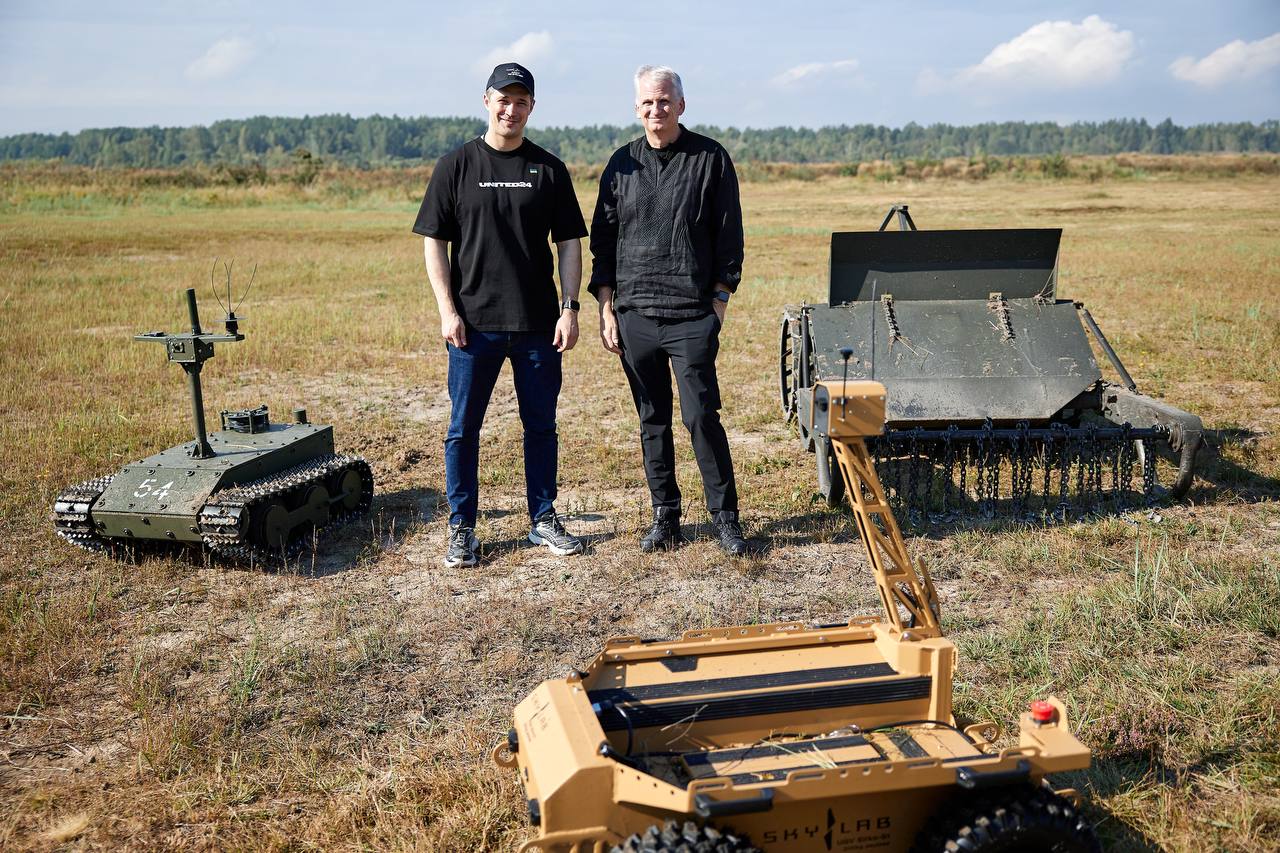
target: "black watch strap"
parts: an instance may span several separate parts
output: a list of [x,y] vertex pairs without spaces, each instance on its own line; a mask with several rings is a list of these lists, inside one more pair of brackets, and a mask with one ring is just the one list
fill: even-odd
[[568,309],[576,312],[580,311],[580,303],[576,300],[569,298],[565,298],[561,304],[561,310]]

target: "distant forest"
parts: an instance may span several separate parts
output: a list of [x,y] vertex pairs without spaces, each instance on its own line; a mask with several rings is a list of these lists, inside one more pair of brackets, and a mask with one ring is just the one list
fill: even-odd
[[[304,159],[360,167],[427,164],[485,129],[482,119],[325,115],[303,118],[262,117],[219,121],[209,126],[88,129],[74,134],[23,134],[0,139],[0,160],[60,160],[71,164],[100,167],[174,167],[217,164],[283,166]],[[737,159],[762,162],[817,163],[853,163],[871,160],[1030,155],[1113,154],[1135,152],[1166,154],[1221,152],[1280,152],[1280,121],[1203,124],[1181,127],[1168,120],[1152,126],[1145,120],[1119,119],[1071,124],[1008,122],[966,126],[909,124],[901,128],[868,125],[798,128],[741,129],[694,126],[722,142]],[[570,164],[602,164],[617,147],[640,134],[639,127],[602,126],[531,128],[529,137]]]

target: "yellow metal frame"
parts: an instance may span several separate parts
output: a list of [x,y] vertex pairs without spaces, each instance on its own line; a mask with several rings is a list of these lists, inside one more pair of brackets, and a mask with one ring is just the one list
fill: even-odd
[[[883,429],[885,390],[878,382],[818,383],[826,423],[885,612],[884,618],[856,618],[843,625],[817,627],[796,622],[690,630],[676,640],[656,642],[634,637],[612,638],[584,671],[541,683],[514,710],[515,750],[505,740],[493,750],[496,764],[517,770],[532,807],[536,803],[540,833],[522,851],[599,851],[668,818],[701,820],[707,805],[730,808],[733,816],[709,819],[714,825],[734,827],[766,850],[810,851],[874,849],[880,853],[905,852],[928,816],[955,794],[958,768],[993,778],[1026,776],[1034,784],[1050,773],[1087,768],[1090,751],[1072,735],[1064,703],[1049,696],[1056,715],[1046,724],[1021,715],[1018,747],[995,749],[993,723],[979,723],[957,732],[951,706],[955,647],[941,632],[939,599],[924,562],[911,560],[864,441]],[[906,734],[916,750],[881,748],[882,761],[822,764],[799,758],[795,767],[771,773],[669,779],[648,773],[654,765],[629,759],[633,739],[641,748],[636,757],[802,742],[844,727],[880,744],[892,731]],[[604,728],[600,698],[611,695],[635,712],[657,713],[667,701],[693,712],[668,726],[657,720]],[[851,688],[861,697],[797,706],[792,698]],[[871,697],[862,687],[878,690],[905,682],[918,686],[914,691]],[[740,809],[768,794],[768,810]],[[778,739],[780,732],[809,732],[798,740]],[[785,684],[767,682],[781,675],[797,679]],[[728,709],[717,717],[698,708]]]
[[[827,393],[822,399],[828,401],[827,431],[849,496],[860,538],[866,550],[888,622],[899,630],[910,628],[941,637],[939,600],[926,565],[922,560],[912,561],[897,521],[890,509],[871,456],[866,447],[865,437],[883,432],[886,391],[881,383],[869,381],[818,383]],[[902,610],[908,614],[906,621],[901,617]]]

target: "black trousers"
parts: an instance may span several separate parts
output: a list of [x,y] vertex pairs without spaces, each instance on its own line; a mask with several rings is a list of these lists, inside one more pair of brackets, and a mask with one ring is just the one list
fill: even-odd
[[622,359],[640,421],[643,458],[653,506],[681,509],[681,495],[676,478],[672,426],[673,408],[672,373],[679,389],[682,420],[688,430],[703,482],[707,509],[712,513],[738,510],[737,492],[727,438],[720,421],[721,402],[715,365],[720,322],[714,313],[694,320],[657,320],[632,311],[622,311],[617,314],[623,354]]

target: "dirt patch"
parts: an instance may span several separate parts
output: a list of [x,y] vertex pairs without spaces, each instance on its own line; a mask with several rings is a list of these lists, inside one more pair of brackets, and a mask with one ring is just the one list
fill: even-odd
[[1122,205],[1079,205],[1071,206],[1044,208],[1041,212],[1049,214],[1093,214],[1122,213],[1131,209]]

